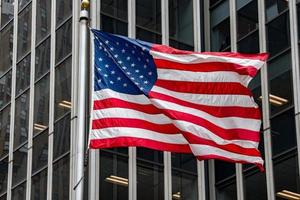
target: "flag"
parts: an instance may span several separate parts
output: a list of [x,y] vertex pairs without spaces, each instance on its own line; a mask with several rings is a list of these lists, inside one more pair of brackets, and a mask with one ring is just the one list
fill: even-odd
[[181,153],[193,153],[199,160],[208,159],[217,159],[240,163],[253,163],[263,170],[263,162],[258,148],[260,137],[261,118],[259,109],[252,96],[251,92],[247,87],[250,81],[264,64],[268,56],[266,53],[249,55],[251,54],[208,52],[203,53],[179,50],[163,45],[154,44],[117,35],[107,33],[97,30],[92,30],[94,38],[94,66],[93,107],[91,115],[91,129],[89,137],[89,148],[105,148],[134,146]]

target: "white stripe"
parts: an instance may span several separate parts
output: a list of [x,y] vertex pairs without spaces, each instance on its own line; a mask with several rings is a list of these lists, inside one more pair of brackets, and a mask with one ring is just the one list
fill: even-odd
[[253,107],[257,108],[258,106],[257,105],[251,97],[247,95],[214,95],[200,94],[184,93],[176,92],[163,88],[156,86],[154,86],[151,90],[151,91],[156,92],[174,97],[178,99],[183,99],[183,100],[188,102],[202,105],[215,106],[226,106],[245,107]]
[[210,131],[204,127],[188,122],[179,120],[173,120],[174,123],[176,127],[182,131],[191,133],[196,136],[205,139],[210,140],[220,145],[234,144],[240,146],[244,148],[257,148],[258,146],[258,142],[251,141],[247,140],[227,140],[222,138]]
[[247,67],[250,66],[260,69],[263,65],[266,62],[259,60],[242,58],[238,58],[221,56],[212,55],[198,54],[172,54],[159,52],[151,50],[150,53],[153,57],[155,59],[162,59],[185,64],[207,63],[214,62],[219,62],[232,63]]
[[113,128],[96,129],[91,131],[91,139],[107,139],[121,137],[128,137],[139,138],[148,139],[160,142],[168,143],[173,144],[188,144],[188,143],[184,137],[180,134],[164,134],[144,129],[137,128],[119,127],[111,127]]
[[157,69],[158,75],[158,79],[165,80],[183,81],[196,82],[233,82],[240,83],[246,87],[252,78],[251,76],[243,75],[239,75],[238,73],[229,71],[206,72],[195,72],[178,70],[166,69]]
[[121,93],[114,91],[110,89],[101,89],[103,90],[95,91],[94,90],[93,96],[93,100],[102,100],[110,98],[115,98],[123,100],[128,102],[140,104],[145,105],[151,104],[148,98],[144,95],[134,95]]
[[181,112],[194,115],[194,116],[199,117],[213,123],[214,124],[224,129],[243,129],[256,131],[260,129],[261,121],[256,119],[243,118],[237,117],[224,117],[222,118],[213,116],[205,112],[192,108],[184,106],[182,106],[178,104],[166,101],[157,99],[151,99],[151,102],[158,108],[163,109],[167,109]]
[[220,149],[221,148],[214,147],[207,145],[191,144],[190,146],[195,156],[199,156],[216,155],[224,157],[237,161],[246,161],[252,163],[259,163],[263,165],[263,161],[261,157],[251,156],[244,155],[235,153]]
[[112,118],[121,118],[134,119],[138,119],[146,121],[157,124],[170,124],[172,123],[170,119],[164,115],[162,114],[148,114],[138,111],[130,109],[124,108],[105,108],[107,109],[95,110],[92,113],[92,118],[93,120],[97,119]]

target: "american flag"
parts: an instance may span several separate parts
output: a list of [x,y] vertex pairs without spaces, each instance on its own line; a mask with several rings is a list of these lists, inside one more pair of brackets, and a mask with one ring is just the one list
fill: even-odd
[[199,160],[208,159],[218,159],[241,163],[253,163],[262,169],[263,163],[258,147],[260,137],[259,132],[261,124],[260,111],[247,86],[251,80],[262,66],[267,58],[267,54],[248,55],[236,53],[202,53],[178,50],[164,45],[153,44],[103,32],[98,30],[92,30],[94,37],[94,84],[92,118],[89,144],[90,148],[105,148],[134,146],[145,147],[158,150],[194,154]]

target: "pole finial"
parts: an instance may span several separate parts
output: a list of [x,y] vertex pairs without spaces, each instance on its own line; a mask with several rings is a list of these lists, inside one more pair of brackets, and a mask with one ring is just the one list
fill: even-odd
[[89,4],[90,6],[89,0],[82,0],[81,5],[81,9],[84,10],[88,10],[89,8]]

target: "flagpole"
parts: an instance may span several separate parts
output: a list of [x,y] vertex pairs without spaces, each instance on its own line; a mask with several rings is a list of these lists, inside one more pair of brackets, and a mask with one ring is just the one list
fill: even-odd
[[89,42],[88,35],[88,31],[89,11],[88,13],[89,5],[89,0],[82,0],[81,5],[80,18],[79,23],[80,21],[79,34],[79,53],[78,76],[78,85],[77,83],[78,91],[78,95],[77,104],[78,108],[77,115],[77,134],[75,144],[75,177],[73,191],[74,189],[75,200],[82,200],[84,191],[84,167],[85,145],[85,137],[87,128],[86,127],[87,122],[86,121],[87,97],[88,96],[87,91],[87,80],[88,58],[88,40]]

